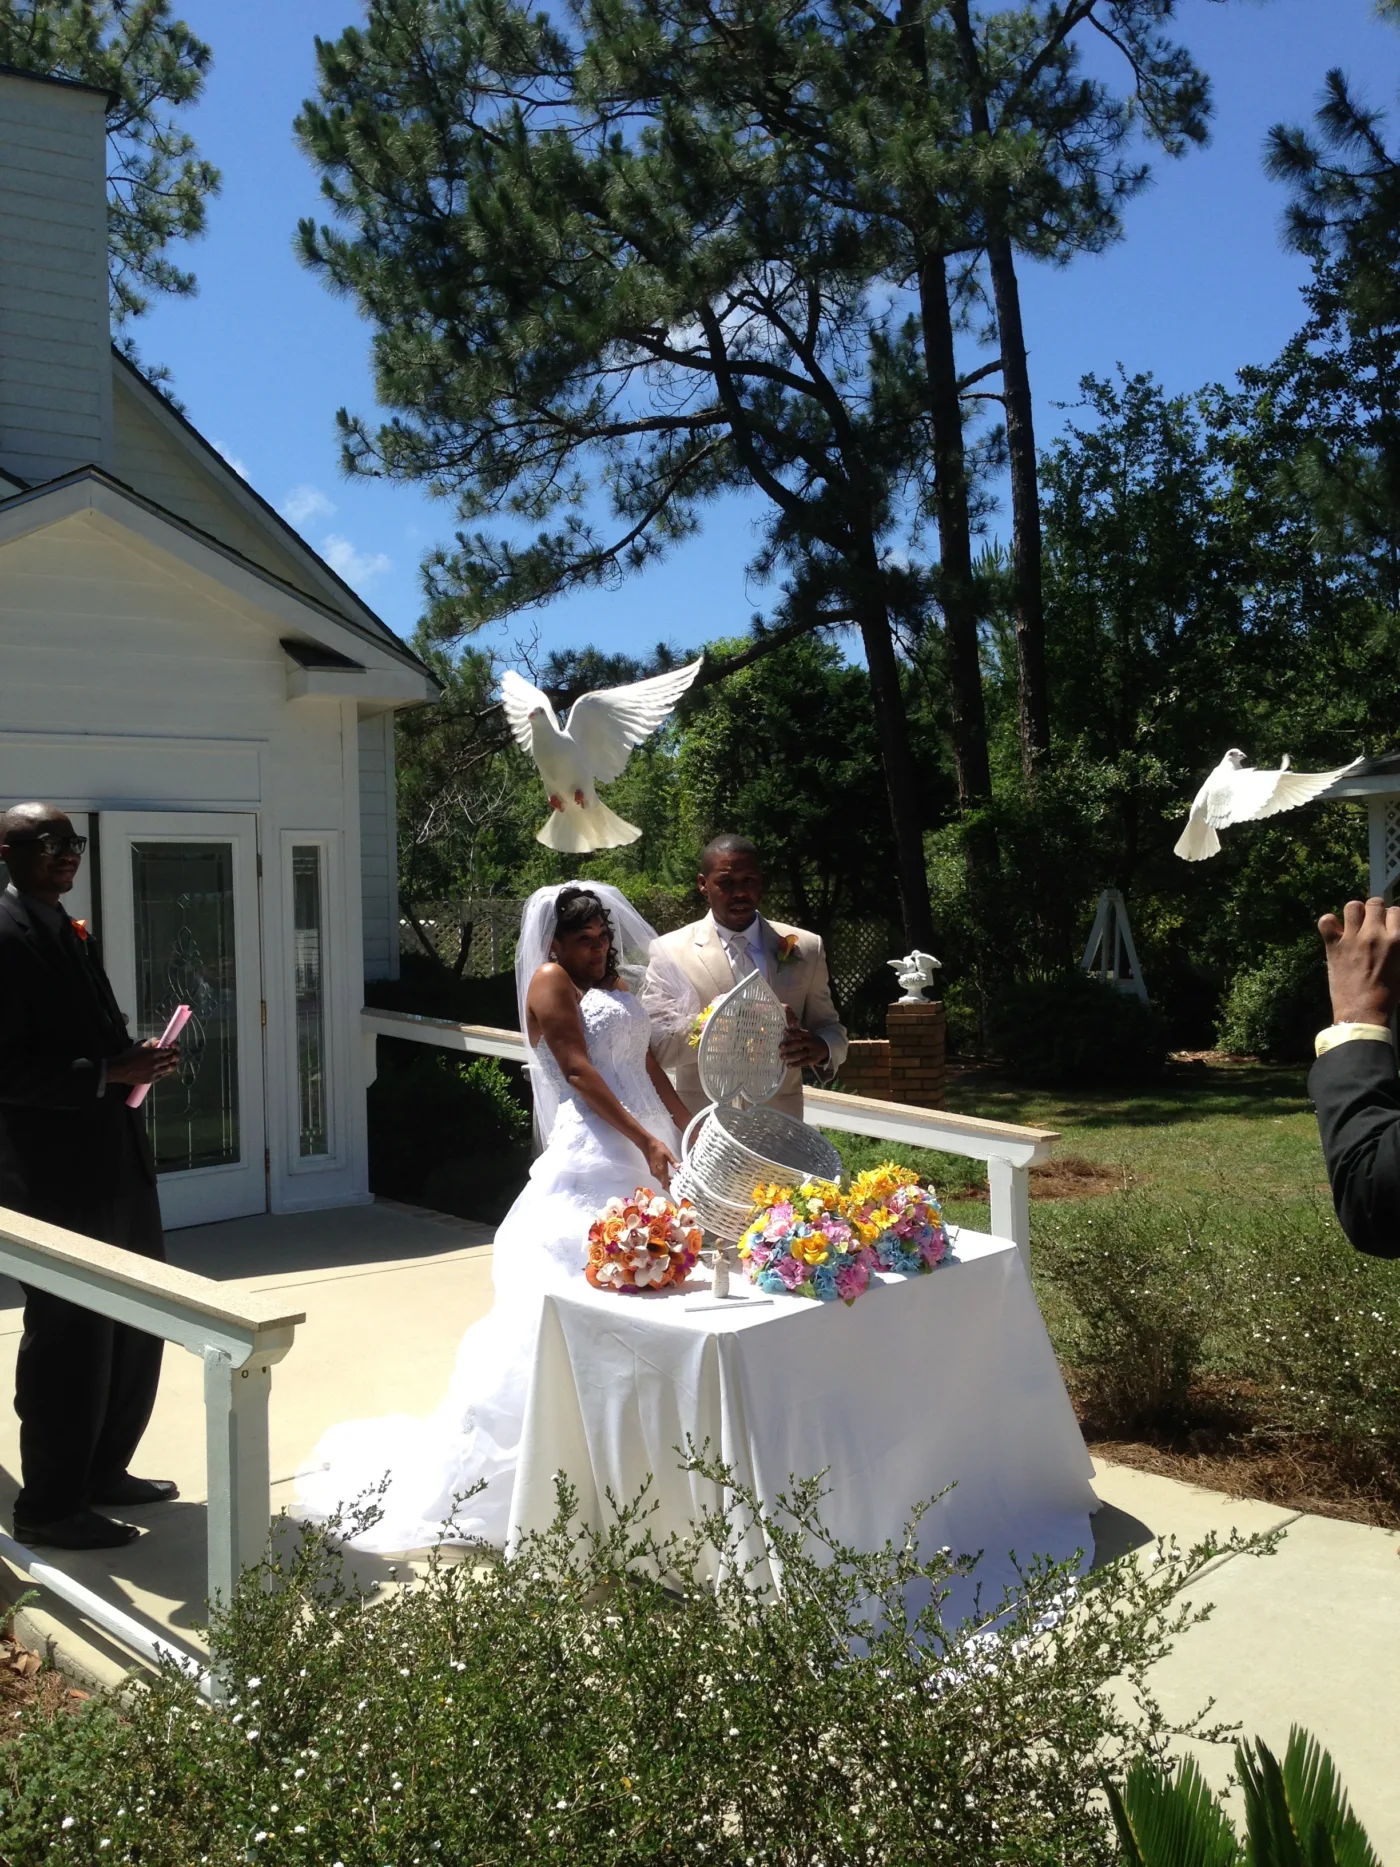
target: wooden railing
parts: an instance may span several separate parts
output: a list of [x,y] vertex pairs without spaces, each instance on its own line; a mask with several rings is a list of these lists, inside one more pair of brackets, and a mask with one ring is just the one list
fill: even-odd
[[[240,1573],[262,1556],[271,1518],[268,1422],[271,1366],[287,1355],[304,1312],[287,1310],[284,1299],[198,1276],[0,1207],[0,1273],[185,1348],[203,1360],[206,1421],[208,1600],[229,1602]],[[195,1657],[154,1636],[141,1624],[9,1537],[0,1535],[0,1554],[147,1659],[169,1655],[199,1670]]]
[[[982,1160],[987,1164],[993,1233],[1014,1240],[1030,1268],[1029,1166],[1047,1158],[1059,1137],[1057,1132],[809,1088],[805,1093],[806,1118],[815,1125]],[[374,1046],[380,1036],[423,1042],[447,1050],[526,1061],[526,1044],[521,1033],[493,1027],[469,1025],[398,1011],[366,1009],[362,1013],[369,1081],[375,1076]]]

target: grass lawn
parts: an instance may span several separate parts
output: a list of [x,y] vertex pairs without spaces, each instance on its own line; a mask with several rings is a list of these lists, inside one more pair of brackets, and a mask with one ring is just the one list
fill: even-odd
[[[1335,1224],[1304,1070],[1232,1062],[1174,1066],[1160,1083],[1138,1095],[1037,1092],[971,1071],[949,1088],[953,1110],[1058,1130],[1054,1170],[1032,1172],[1032,1266],[1038,1297],[1090,1440],[1099,1451],[1216,1487],[1400,1527],[1400,1263],[1365,1259],[1351,1249]],[[981,1229],[989,1222],[983,1170],[979,1162],[832,1133],[850,1170],[893,1156],[933,1179],[951,1220]],[[1096,1184],[1093,1197],[1053,1197],[1084,1183]]]
[[[1326,1193],[1325,1169],[1303,1070],[1243,1062],[1198,1067],[1173,1064],[1163,1082],[1138,1094],[1038,1091],[1015,1087],[985,1072],[973,1071],[953,1079],[947,1105],[955,1112],[1057,1130],[1056,1161],[1083,1160],[1174,1205],[1194,1195],[1223,1196],[1233,1204],[1252,1207]],[[933,1177],[952,1219],[976,1228],[987,1223],[984,1168],[980,1162],[831,1131],[828,1137],[856,1171],[891,1155]],[[1032,1213],[1033,1240],[1048,1203],[1037,1198]],[[1056,1199],[1055,1206],[1073,1207],[1088,1202]]]

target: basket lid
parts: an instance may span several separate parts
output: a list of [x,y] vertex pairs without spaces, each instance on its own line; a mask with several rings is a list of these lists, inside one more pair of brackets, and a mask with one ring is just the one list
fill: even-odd
[[780,1046],[788,1028],[786,1009],[761,973],[751,972],[717,1002],[701,1033],[697,1061],[702,1088],[712,1104],[729,1102],[738,1096],[755,1105],[768,1102],[781,1087],[788,1070],[780,1055]]

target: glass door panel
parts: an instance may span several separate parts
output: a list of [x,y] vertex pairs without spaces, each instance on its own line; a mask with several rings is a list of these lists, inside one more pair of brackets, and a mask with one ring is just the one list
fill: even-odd
[[136,975],[136,1036],[158,1038],[178,1004],[188,1004],[193,1014],[181,1038],[179,1074],[157,1085],[145,1104],[148,1132],[160,1174],[235,1164],[241,1157],[238,1087],[238,998],[233,845],[217,841],[188,843],[132,841],[131,855]]
[[176,1005],[187,1003],[194,1013],[181,1038],[179,1074],[157,1086],[144,1105],[147,1130],[156,1157],[163,1220],[169,1228],[264,1211],[267,1204],[267,1168],[263,1082],[263,1033],[256,819],[244,813],[102,813],[102,945],[107,970],[135,1038],[159,1037]]
[[298,1125],[298,1154],[301,1159],[324,1157],[330,1153],[326,1046],[325,953],[321,847],[314,844],[296,844],[292,850],[292,878]]

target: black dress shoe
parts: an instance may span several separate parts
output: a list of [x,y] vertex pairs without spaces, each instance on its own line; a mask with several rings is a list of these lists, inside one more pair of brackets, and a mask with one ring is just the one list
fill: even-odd
[[91,1509],[84,1509],[47,1523],[29,1523],[17,1516],[14,1521],[14,1534],[17,1541],[28,1546],[81,1550],[123,1547],[133,1541],[141,1534],[136,1526],[112,1520]]
[[122,1473],[114,1480],[93,1484],[92,1503],[108,1506],[133,1506],[168,1502],[179,1498],[178,1488],[174,1481],[162,1479],[145,1479]]

